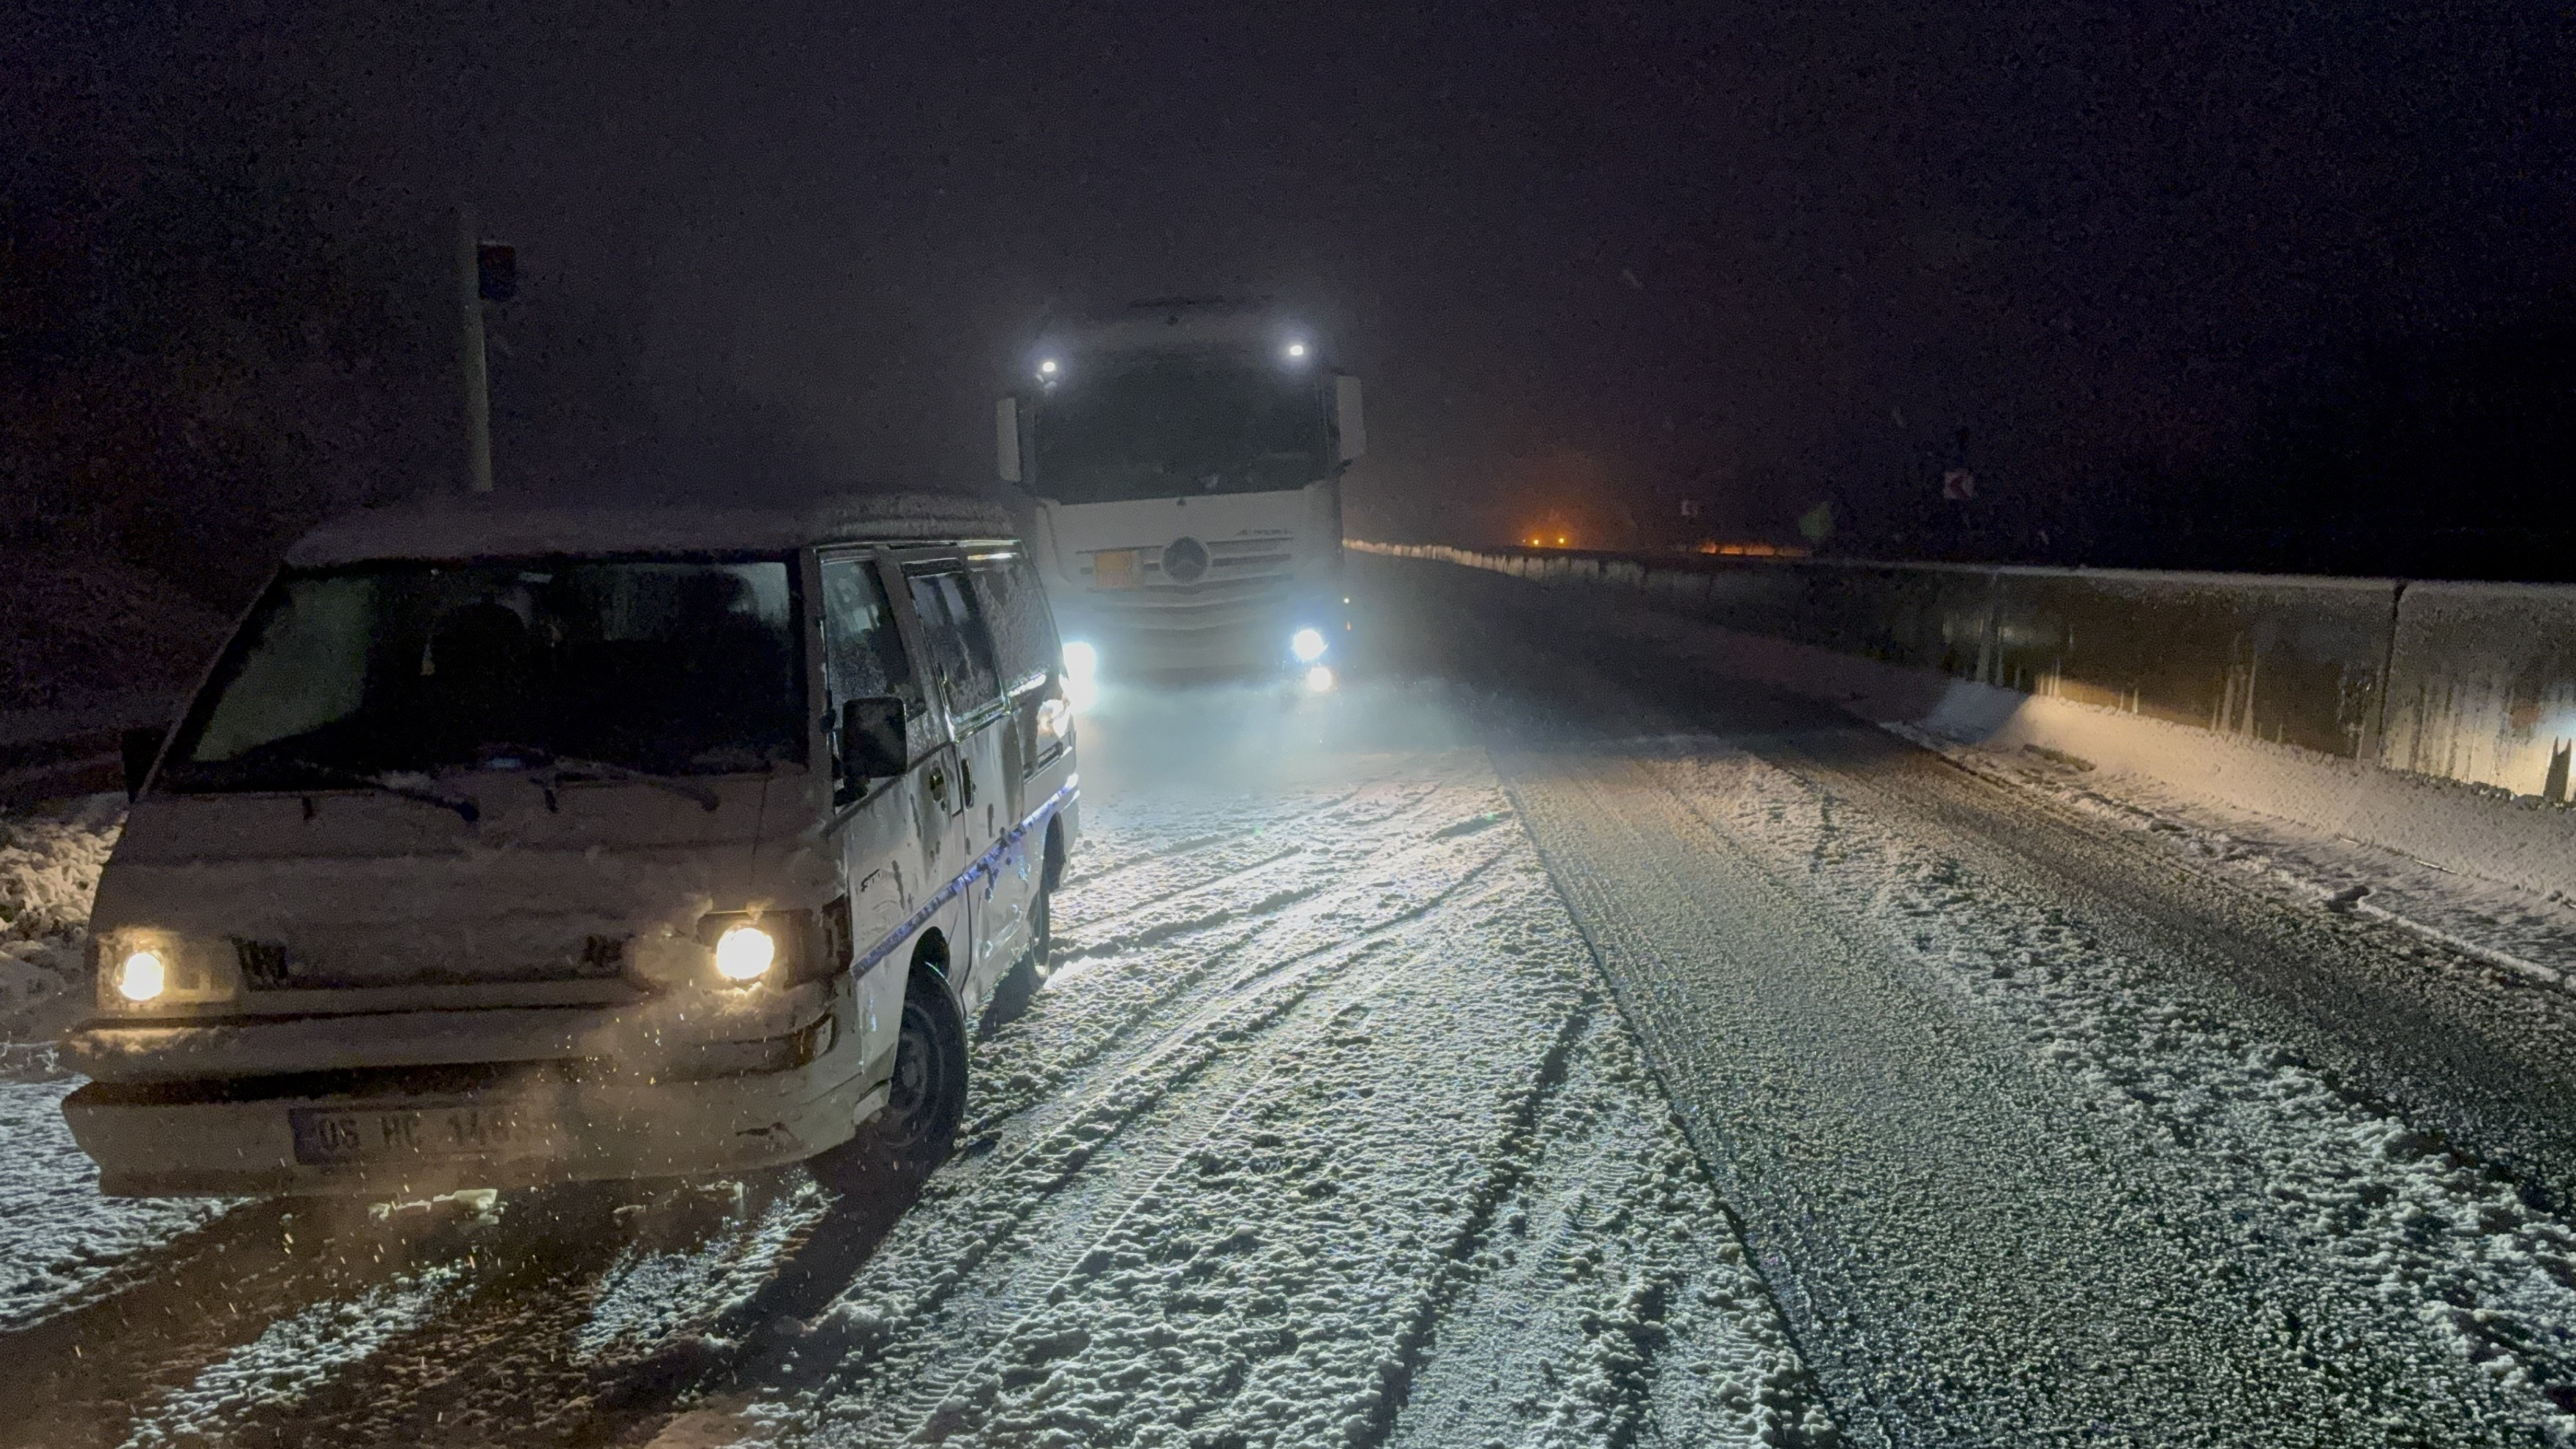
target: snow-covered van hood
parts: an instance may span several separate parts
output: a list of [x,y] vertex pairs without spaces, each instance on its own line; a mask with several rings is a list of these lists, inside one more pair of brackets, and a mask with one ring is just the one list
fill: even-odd
[[220,995],[225,973],[258,970],[325,991],[618,979],[661,942],[694,949],[698,919],[709,911],[819,906],[831,871],[803,827],[818,818],[817,785],[804,771],[785,767],[769,775],[696,780],[717,808],[644,782],[560,782],[548,792],[525,773],[479,772],[441,776],[438,788],[476,802],[475,822],[432,803],[376,792],[148,794],[136,804],[99,888],[92,929],[101,942],[147,932],[181,950],[183,973],[210,971]]

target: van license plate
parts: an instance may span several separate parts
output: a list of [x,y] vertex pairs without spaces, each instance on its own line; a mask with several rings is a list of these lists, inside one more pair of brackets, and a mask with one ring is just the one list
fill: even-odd
[[1122,590],[1136,588],[1136,553],[1132,550],[1112,550],[1096,553],[1093,558],[1093,588],[1105,590],[1115,589]]
[[551,1152],[560,1142],[551,1120],[508,1106],[484,1105],[394,1110],[288,1109],[298,1162],[310,1165],[496,1155],[523,1156]]

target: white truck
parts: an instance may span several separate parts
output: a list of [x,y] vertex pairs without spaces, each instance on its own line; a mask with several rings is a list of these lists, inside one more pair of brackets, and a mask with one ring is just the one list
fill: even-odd
[[1334,368],[1321,339],[1261,302],[1157,298],[1101,314],[1049,320],[1027,359],[1027,385],[998,402],[999,474],[1036,502],[1029,540],[1066,632],[1069,662],[1130,678],[1293,673],[1314,688],[1330,688],[1350,624],[1341,588],[1341,475],[1365,450],[1359,382]]
[[299,1193],[421,1197],[556,1181],[741,1173],[845,1148],[916,1169],[944,1154],[964,1103],[967,1026],[1022,1002],[1048,968],[1049,896],[1078,837],[1071,724],[1046,599],[1000,504],[901,494],[848,498],[800,509],[583,509],[454,504],[382,510],[328,525],[300,542],[167,737],[128,742],[133,810],[100,884],[93,921],[97,1012],[65,1045],[90,1081],[63,1108],[109,1195]]

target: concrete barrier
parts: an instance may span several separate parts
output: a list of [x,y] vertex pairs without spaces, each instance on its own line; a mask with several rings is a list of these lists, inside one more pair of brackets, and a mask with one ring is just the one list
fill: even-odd
[[2011,568],[1995,570],[1993,663],[1979,681],[2234,736],[2287,744],[2346,759],[2374,758],[2383,668],[2400,586],[2394,581]]
[[2408,585],[2398,612],[2387,677],[2385,723],[2380,762],[2391,768],[2467,782],[2562,805],[2570,802],[2570,742],[2576,742],[2576,587],[2425,582]]
[[1826,699],[1866,716],[2005,747],[2033,745],[2156,778],[2195,798],[2269,814],[2535,892],[2576,895],[2576,790],[2576,588],[2232,575],[1465,550],[1353,543],[1359,551],[1440,560],[1558,587],[1636,594],[1659,612],[1711,627],[1707,637],[1677,643],[1704,663]]

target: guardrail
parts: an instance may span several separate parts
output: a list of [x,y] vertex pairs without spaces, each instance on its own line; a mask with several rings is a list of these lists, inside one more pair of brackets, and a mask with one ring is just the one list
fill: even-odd
[[1634,590],[1660,608],[1719,626],[1994,686],[2508,794],[2530,803],[2569,804],[2571,744],[2576,744],[2576,586],[2525,585],[1539,550],[1482,550],[1351,541],[1354,551],[1447,561],[1550,585]]

